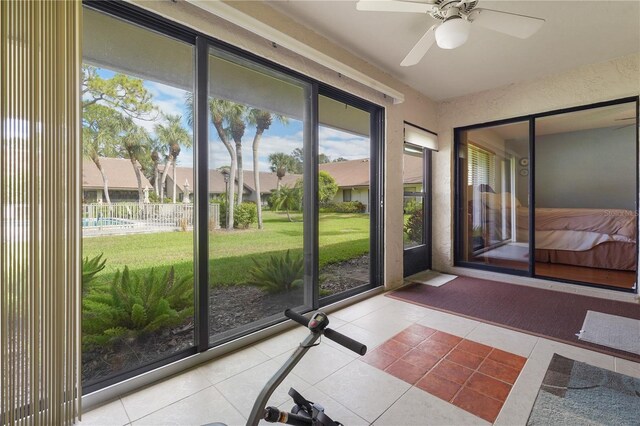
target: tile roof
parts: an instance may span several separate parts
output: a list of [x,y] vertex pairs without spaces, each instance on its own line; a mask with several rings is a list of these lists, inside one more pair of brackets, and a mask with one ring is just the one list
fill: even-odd
[[[109,189],[133,190],[137,190],[138,187],[134,169],[129,159],[100,157],[100,163],[107,177]],[[103,179],[99,170],[93,161],[87,158],[83,159],[82,176],[82,184],[84,189],[99,189],[103,188]],[[151,184],[145,176],[141,173],[142,189],[146,186],[152,188]]]

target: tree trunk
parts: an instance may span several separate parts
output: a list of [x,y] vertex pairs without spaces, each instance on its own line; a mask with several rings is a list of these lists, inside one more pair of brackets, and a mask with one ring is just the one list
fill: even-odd
[[134,169],[135,174],[136,176],[138,188],[139,204],[141,206],[142,206],[144,198],[142,186],[141,176],[141,172],[139,167],[135,158],[130,158],[130,160]]
[[155,194],[159,197],[160,197],[159,184],[159,177],[160,179],[158,167],[159,163],[155,161],[154,166],[154,186]]
[[282,178],[278,176],[277,182],[277,186],[276,190],[279,191],[280,191],[281,187],[281,180]]
[[176,171],[176,163],[177,159],[175,157],[173,160],[173,172],[172,170],[173,176],[173,201],[174,205],[176,203],[177,193],[177,185],[176,178],[177,180]]
[[237,205],[240,206],[243,200],[244,179],[243,172],[242,149],[241,143],[236,142],[236,146],[237,166],[238,166],[237,173],[238,188]]
[[293,222],[293,221],[290,215],[289,209],[287,207],[286,212],[289,222]]
[[98,158],[94,158],[93,160],[101,174],[103,181],[103,192],[105,196],[106,201],[110,211],[111,211],[111,202],[109,194],[108,183],[108,178],[105,172],[102,167],[100,162]]
[[225,135],[225,131],[222,124],[214,121],[214,126],[216,129],[220,138],[230,155],[231,163],[229,173],[229,180],[227,198],[227,213],[226,230],[232,230],[234,223],[235,180],[237,165],[237,159],[235,151],[232,145],[230,144]]
[[260,180],[259,169],[259,163],[258,150],[261,138],[263,132],[262,129],[258,128],[254,137],[253,144],[253,160],[254,182],[255,189],[256,193],[257,213],[258,229],[263,229],[262,213],[261,196]]
[[163,171],[160,184],[160,202],[163,203],[164,201],[165,196],[164,191],[165,187],[165,183],[168,173],[169,164],[173,161],[173,157],[170,153],[165,161],[165,162]]

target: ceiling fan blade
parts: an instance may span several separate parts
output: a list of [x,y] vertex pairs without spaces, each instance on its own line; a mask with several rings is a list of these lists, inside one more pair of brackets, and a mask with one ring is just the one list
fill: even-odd
[[434,4],[412,2],[395,0],[359,0],[356,4],[356,9],[359,11],[374,11],[393,12],[424,13],[424,14],[438,9]]
[[435,29],[438,25],[436,24],[429,28],[427,31],[415,45],[402,61],[400,65],[405,67],[414,65],[418,63],[424,56],[430,48],[435,42]]
[[619,118],[615,119],[615,121],[619,121],[630,120],[635,119],[635,117],[629,117],[625,118]]
[[488,9],[474,9],[469,19],[475,24],[486,28],[495,31],[519,38],[525,39],[531,36],[538,31],[545,21],[544,19]]

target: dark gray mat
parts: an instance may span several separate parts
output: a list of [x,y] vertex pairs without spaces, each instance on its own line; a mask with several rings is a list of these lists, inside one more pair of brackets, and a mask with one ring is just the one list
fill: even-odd
[[544,378],[526,425],[640,425],[640,379],[635,378],[580,362],[554,354]]

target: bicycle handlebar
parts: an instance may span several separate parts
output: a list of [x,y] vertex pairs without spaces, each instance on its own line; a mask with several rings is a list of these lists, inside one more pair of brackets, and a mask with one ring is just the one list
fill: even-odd
[[[367,346],[339,332],[332,329],[327,328],[322,332],[327,338],[360,355],[365,355],[367,350]],[[286,309],[284,313],[286,317],[293,320],[306,327],[309,325],[309,319],[295,312],[290,309]]]

